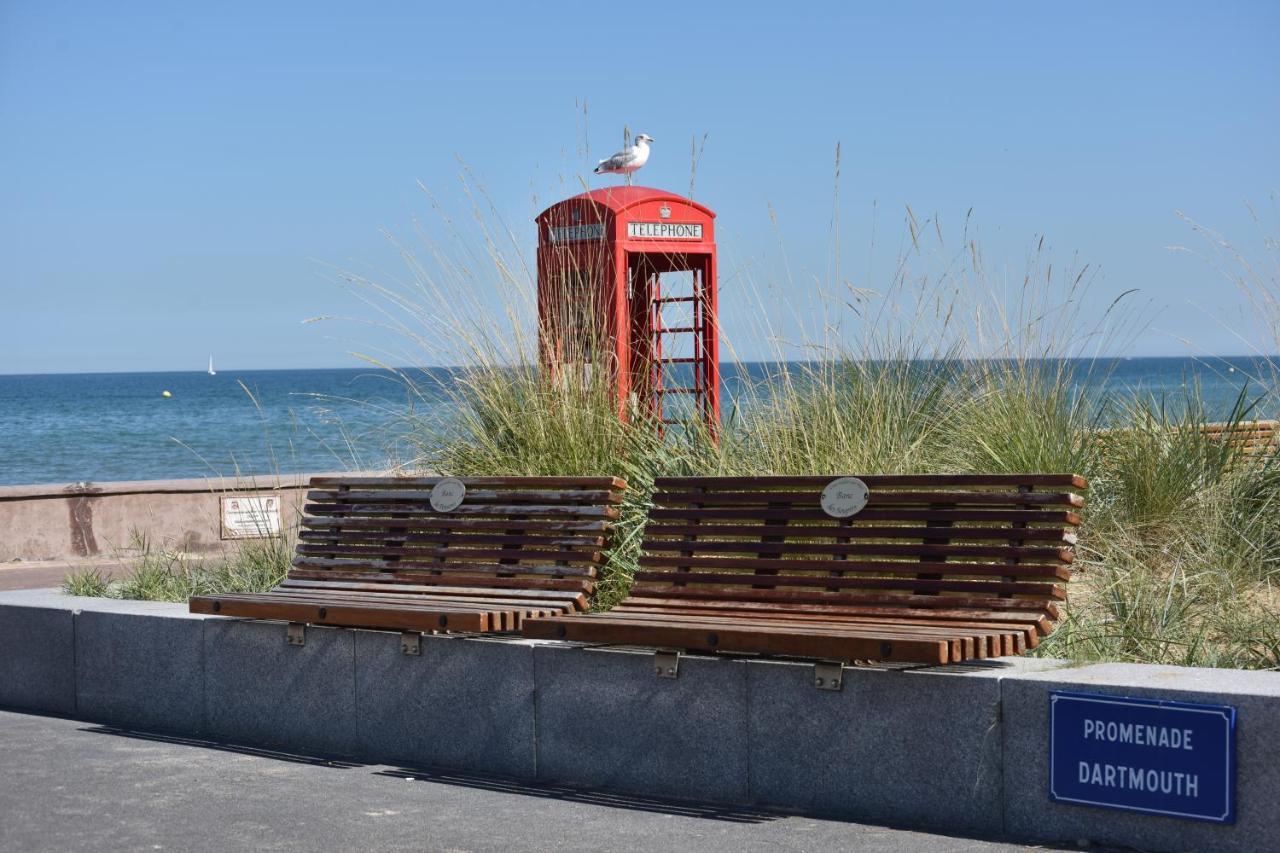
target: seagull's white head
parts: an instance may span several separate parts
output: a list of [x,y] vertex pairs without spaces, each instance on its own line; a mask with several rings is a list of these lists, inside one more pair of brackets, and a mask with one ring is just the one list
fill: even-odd
[[647,144],[655,141],[654,139],[646,134],[640,133],[635,138],[636,145],[642,143]]

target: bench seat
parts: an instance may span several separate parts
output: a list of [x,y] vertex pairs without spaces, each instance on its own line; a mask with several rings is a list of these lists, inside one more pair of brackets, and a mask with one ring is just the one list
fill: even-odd
[[484,632],[518,631],[525,617],[564,614],[586,610],[626,484],[613,477],[534,477],[462,478],[466,491],[461,504],[445,512],[431,508],[431,491],[443,478],[313,477],[292,568],[284,581],[270,592],[194,596],[188,604],[191,612],[337,626],[417,631]]
[[530,618],[522,626],[526,637],[839,660],[891,660],[941,664],[1024,653],[1052,630],[1070,575],[1085,479],[1075,475],[1009,475],[866,476],[867,505],[854,515],[837,519],[821,508],[820,495],[834,477],[659,478],[643,541],[643,553],[630,595],[608,613]]

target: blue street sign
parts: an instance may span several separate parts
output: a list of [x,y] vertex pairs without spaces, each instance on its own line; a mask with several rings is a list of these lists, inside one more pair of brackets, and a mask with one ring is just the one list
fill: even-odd
[[1235,822],[1235,707],[1142,699],[1108,695],[1052,691],[1050,695],[1050,800],[1105,807],[1221,823]]

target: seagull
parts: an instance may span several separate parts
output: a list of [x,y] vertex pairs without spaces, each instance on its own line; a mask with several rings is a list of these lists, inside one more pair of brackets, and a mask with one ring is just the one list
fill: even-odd
[[653,138],[642,133],[636,136],[634,145],[628,145],[621,151],[614,154],[605,160],[601,160],[594,170],[594,174],[622,174],[627,176],[627,184],[631,185],[631,175],[646,164],[649,156],[649,143],[654,142]]

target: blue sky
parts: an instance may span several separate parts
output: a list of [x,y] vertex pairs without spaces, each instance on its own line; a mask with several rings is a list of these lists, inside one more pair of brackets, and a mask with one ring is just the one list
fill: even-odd
[[[1247,252],[1263,241],[1244,204],[1257,205],[1275,238],[1274,194],[1280,183],[1280,7],[1275,3],[653,4],[633,21],[607,11],[617,4],[58,3],[9,1],[0,5],[0,373],[199,369],[212,351],[225,369],[354,365],[346,350],[376,341],[372,330],[300,322],[315,315],[359,315],[362,306],[332,281],[326,265],[396,272],[400,263],[381,231],[406,234],[433,215],[417,181],[459,204],[458,157],[470,164],[504,219],[532,250],[533,216],[618,145],[624,124],[658,138],[641,183],[675,189],[688,187],[690,137],[708,134],[696,195],[718,211],[720,248],[735,269],[801,303],[831,254],[832,151],[843,145],[841,257],[856,286],[878,286],[901,236],[905,205],[954,234],[971,207],[988,268],[1016,281],[1041,234],[1060,264],[1091,263],[1098,305],[1136,286],[1155,318],[1128,350],[1132,355],[1245,352],[1243,301],[1210,267],[1167,246],[1198,244],[1177,210],[1224,233]],[[733,327],[735,280],[725,280],[726,331],[745,358],[767,353],[768,345]],[[794,275],[782,281],[779,241]]]

